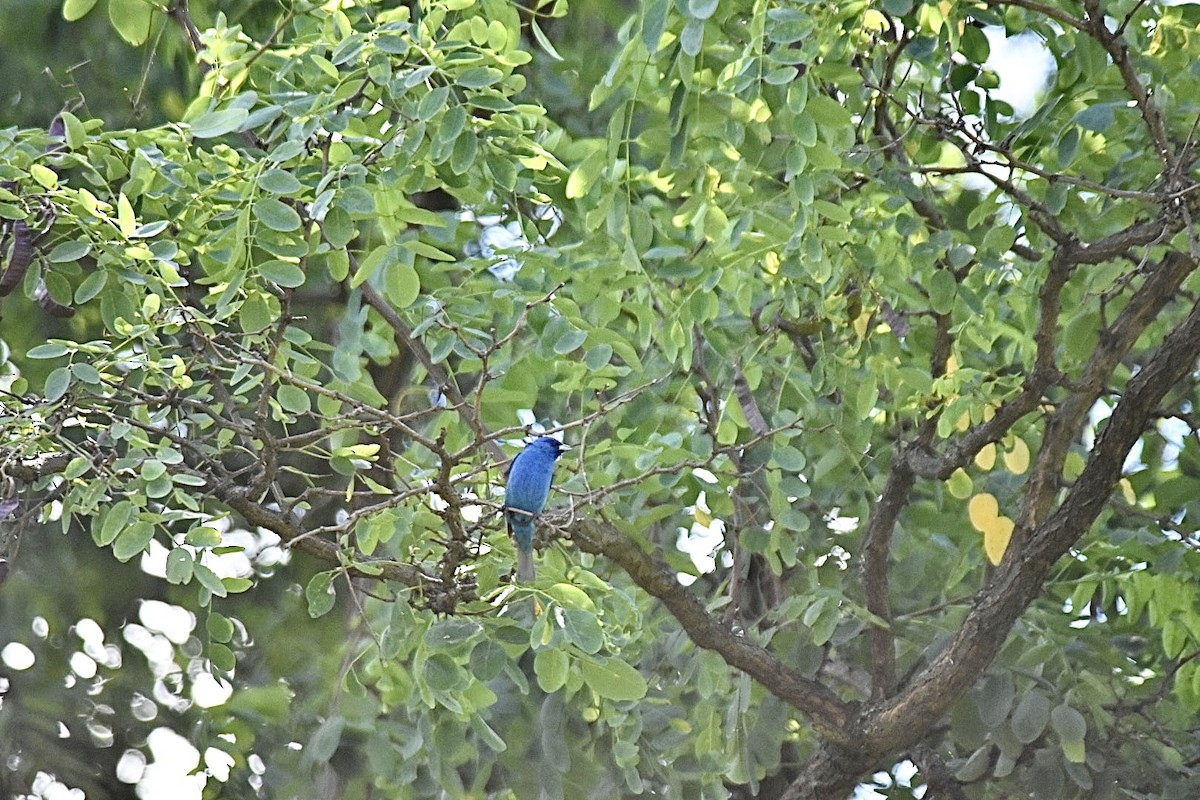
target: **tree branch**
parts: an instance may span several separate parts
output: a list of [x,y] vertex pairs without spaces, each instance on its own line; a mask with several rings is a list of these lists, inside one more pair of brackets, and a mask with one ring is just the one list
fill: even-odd
[[507,456],[490,435],[473,406],[467,402],[457,384],[442,367],[434,362],[424,343],[414,336],[412,330],[398,313],[368,282],[364,282],[360,288],[364,299],[370,307],[376,311],[392,329],[399,343],[410,351],[420,362],[429,376],[448,400],[458,408],[463,419],[476,435],[477,442],[487,448],[490,455],[497,461],[507,461]]
[[1082,32],[1087,32],[1086,22],[1077,18],[1053,6],[1033,0],[984,0],[988,6],[1017,6],[1041,14]]
[[623,568],[642,589],[662,601],[697,646],[716,652],[731,666],[748,674],[773,694],[808,716],[814,728],[830,740],[851,747],[858,741],[849,727],[857,707],[843,701],[827,687],[796,672],[760,645],[720,624],[687,589],[678,582],[674,573],[659,559],[642,551],[634,542],[605,523],[590,519],[579,519],[569,527],[570,536],[581,550],[606,557]]
[[1133,65],[1130,61],[1128,49],[1118,35],[1108,30],[1105,21],[1105,15],[1098,0],[1084,0],[1087,17],[1086,31],[1108,52],[1121,76],[1127,91],[1137,105],[1154,143],[1159,157],[1163,163],[1165,172],[1169,173],[1174,170],[1169,142],[1161,116],[1146,87],[1139,79]]
[[246,495],[238,485],[218,485],[214,493],[250,525],[267,529],[279,535],[285,544],[327,563],[345,565],[348,576],[398,582],[409,587],[431,589],[440,586],[441,581],[408,564],[384,560],[363,560],[364,568],[346,564],[345,552],[336,543],[320,537],[305,536],[295,518],[288,514],[269,510]]
[[[1071,392],[1050,417],[1026,492],[1017,532],[1032,530],[1044,516],[1059,488],[1063,463],[1077,431],[1088,413],[1107,386],[1117,366],[1128,353],[1142,333],[1174,295],[1183,281],[1196,267],[1195,262],[1181,253],[1171,252],[1153,268],[1143,285],[1135,292],[1116,320],[1104,331],[1079,380],[1073,383]],[[1008,557],[1013,557],[1019,547],[1010,547]]]
[[900,453],[891,466],[883,493],[873,507],[862,545],[862,574],[867,610],[886,621],[886,627],[872,625],[868,631],[872,685],[871,698],[877,700],[889,696],[895,691],[895,646],[889,590],[888,569],[891,536],[897,518],[907,502],[909,494],[915,482],[914,474],[904,455]]
[[1018,556],[1003,563],[976,600],[952,642],[897,695],[865,711],[863,732],[872,752],[892,752],[912,745],[928,727],[928,721],[938,718],[970,687],[999,651],[1017,618],[1040,592],[1046,576],[1056,561],[1091,527],[1120,476],[1123,459],[1142,434],[1158,403],[1194,366],[1200,347],[1200,302],[1196,303],[1183,323],[1169,334],[1145,365],[1131,380],[1093,449],[1084,470],[1060,506],[1034,530]]

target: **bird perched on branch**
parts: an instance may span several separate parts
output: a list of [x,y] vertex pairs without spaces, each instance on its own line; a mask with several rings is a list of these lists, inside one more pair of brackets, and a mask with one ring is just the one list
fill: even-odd
[[509,468],[504,507],[507,529],[516,541],[518,557],[517,580],[523,583],[532,582],[535,576],[532,548],[536,517],[545,506],[551,485],[555,463],[567,446],[553,437],[543,436],[529,444],[514,458]]

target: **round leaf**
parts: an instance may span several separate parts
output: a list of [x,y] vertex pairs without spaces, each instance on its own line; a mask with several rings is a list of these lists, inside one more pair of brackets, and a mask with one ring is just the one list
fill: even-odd
[[1041,735],[1050,719],[1050,705],[1048,699],[1035,689],[1024,694],[1013,714],[1011,724],[1012,731],[1019,741],[1025,744],[1031,743]]
[[641,699],[647,692],[647,682],[638,671],[625,662],[611,656],[606,662],[586,660],[580,662],[580,670],[586,684],[601,697],[616,701],[629,701]]

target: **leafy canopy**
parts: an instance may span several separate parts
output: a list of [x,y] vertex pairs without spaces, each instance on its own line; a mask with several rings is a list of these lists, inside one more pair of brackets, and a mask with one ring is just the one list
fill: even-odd
[[[62,719],[73,736],[111,753],[99,778],[62,753],[45,715],[16,691],[0,706],[0,738],[17,749],[4,779],[25,792],[40,769],[97,797],[119,795],[117,759],[145,764],[150,730],[175,728],[204,756],[205,796],[253,788],[284,797],[336,776],[346,795],[431,796],[846,796],[873,769],[911,758],[930,789],[971,797],[1190,797],[1196,789],[1200,630],[1194,505],[1200,486],[1193,356],[1200,341],[1196,295],[1195,6],[1152,3],[860,3],[672,2],[516,5],[502,0],[233,5],[65,0],[67,21],[108,17],[120,39],[151,54],[196,52],[177,74],[188,94],[168,123],[112,127],[92,104],[0,131],[3,327],[4,555],[14,564],[0,625],[53,672],[7,677],[58,710],[94,695],[90,717]],[[541,526],[538,582],[512,584],[513,549],[499,520],[503,464],[533,422],[573,443]],[[1020,35],[1040,41],[1055,65],[1027,117],[998,97],[992,43]],[[139,596],[186,609],[181,636],[140,606]],[[895,776],[876,780],[893,798],[913,795]]]

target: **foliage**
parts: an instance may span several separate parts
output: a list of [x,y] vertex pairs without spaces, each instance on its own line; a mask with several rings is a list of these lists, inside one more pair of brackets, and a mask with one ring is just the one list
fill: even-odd
[[[10,672],[0,718],[10,793],[26,792],[40,769],[96,797],[120,795],[118,760],[128,749],[151,754],[151,730],[171,726],[203,753],[204,795],[347,796],[846,796],[873,771],[911,758],[921,782],[950,797],[1189,797],[1197,792],[1200,625],[1194,508],[1200,485],[1194,358],[1200,338],[1195,292],[1197,6],[1130,3],[824,4],[650,0],[628,15],[619,4],[473,2],[238,4],[227,14],[122,0],[65,0],[62,15],[94,23],[103,10],[122,40],[161,56],[146,76],[186,82],[186,103],[161,102],[165,123],[112,126],[89,104],[44,125],[0,129],[0,217],[4,222],[3,472],[10,480],[0,544],[17,571],[4,589],[3,637],[31,647],[39,670]],[[503,464],[530,428],[560,432],[571,444],[542,524],[537,583],[512,584],[513,549],[498,518]],[[1001,99],[989,56],[996,35],[1042,40],[1056,66],[1028,117]],[[710,570],[680,542],[716,541]],[[189,610],[183,633],[155,620],[173,606]],[[84,755],[95,746],[110,755],[97,775]],[[912,790],[879,776],[880,792],[909,797]],[[61,719],[73,737],[61,747],[50,719]],[[171,71],[190,44],[197,65]]]

